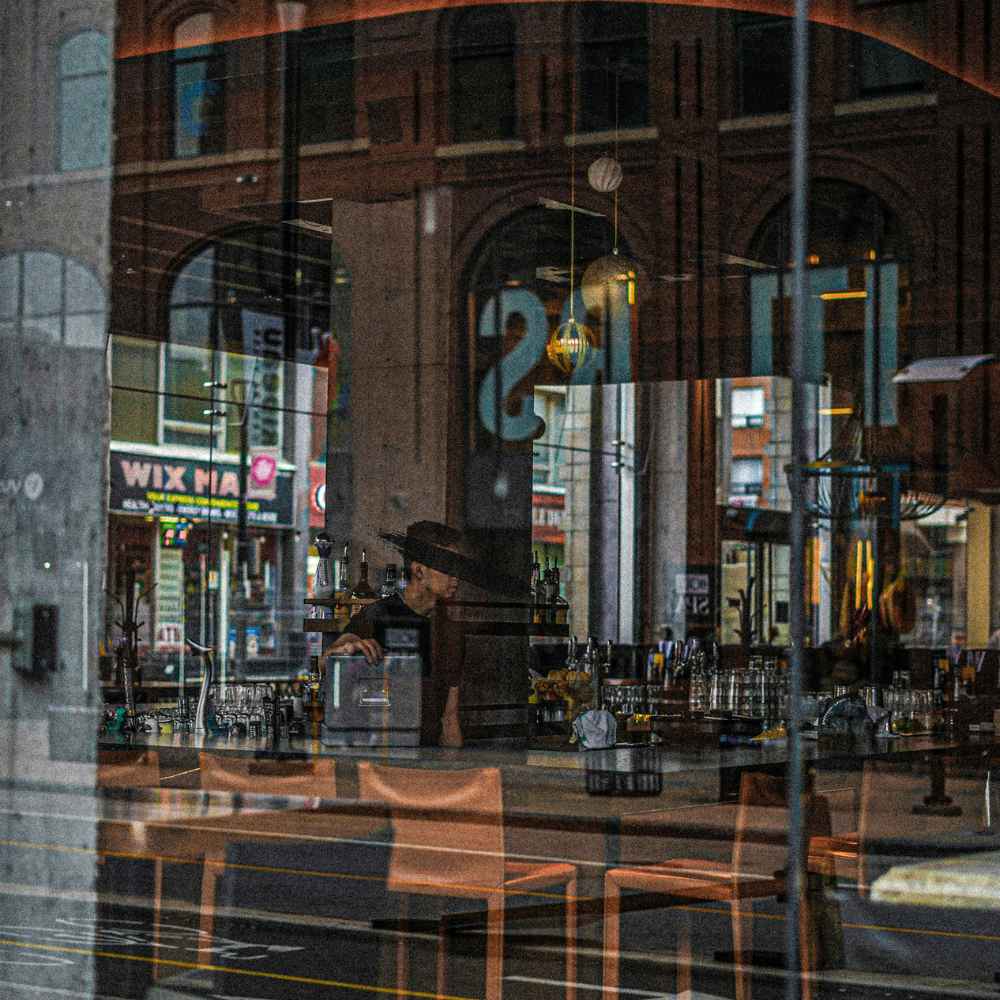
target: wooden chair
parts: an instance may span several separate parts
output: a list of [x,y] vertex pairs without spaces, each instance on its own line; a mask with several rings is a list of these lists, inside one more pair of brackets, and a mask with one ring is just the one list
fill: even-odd
[[[838,875],[841,869],[846,867],[860,894],[867,892],[862,850],[860,800],[867,803],[870,794],[871,774],[866,763],[863,773],[860,794],[858,788],[844,788],[824,790],[823,794],[830,804],[832,830],[829,835],[817,835],[810,838],[808,852],[808,868],[811,873],[834,877]],[[867,807],[865,822],[867,826]]]
[[[657,864],[609,869],[605,875],[603,983],[605,1000],[618,1000],[619,980],[621,893],[628,889],[688,902],[720,902],[729,903],[736,970],[736,1000],[750,1000],[750,971],[747,957],[752,951],[752,901],[759,898],[783,896],[786,890],[785,867],[787,859],[787,808],[783,778],[755,773],[743,774],[730,863],[703,859],[678,858]],[[691,950],[689,928],[685,922],[679,933],[676,995],[691,991]],[[807,909],[803,892],[800,919],[803,970],[813,966]],[[808,803],[816,801],[806,796],[806,830],[823,823]]]
[[[539,892],[559,886],[565,899],[566,998],[575,999],[576,961],[576,899],[577,871],[575,865],[557,862],[539,864],[509,860],[505,855],[501,776],[498,768],[446,772],[388,767],[365,762],[359,763],[360,797],[389,805],[393,833],[387,887],[392,892],[485,900],[487,909],[486,1000],[499,1000],[502,995],[505,900],[510,895]],[[408,974],[407,940],[400,934],[396,955],[397,989],[401,996],[407,992]],[[437,993],[445,993],[446,952],[443,932],[438,937],[437,966]],[[427,811],[456,813],[454,820],[440,815],[427,816]]]
[[204,752],[200,753],[200,783],[203,790],[248,794],[303,796],[326,798],[336,798],[335,761],[331,758],[291,759],[261,759]]

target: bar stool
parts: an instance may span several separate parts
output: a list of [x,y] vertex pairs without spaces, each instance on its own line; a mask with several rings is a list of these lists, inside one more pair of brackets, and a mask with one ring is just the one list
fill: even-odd
[[291,759],[269,760],[210,753],[203,751],[200,755],[200,785],[203,790],[248,794],[303,796],[331,798],[336,797],[335,761],[331,758]]
[[[658,864],[609,869],[605,877],[603,986],[605,1000],[617,1000],[619,993],[619,970],[621,891],[636,890],[693,902],[728,902],[730,907],[736,980],[735,1000],[750,1000],[750,973],[743,957],[752,950],[752,899],[782,896],[786,890],[785,866],[788,813],[783,778],[745,772],[742,777],[730,864],[706,859],[671,859]],[[691,950],[689,930],[685,925],[680,934],[676,994],[691,990]],[[803,971],[812,967],[812,948],[808,933],[809,923],[804,893],[800,913]],[[806,830],[818,823],[806,805]],[[744,904],[751,908],[749,914],[742,909]]]
[[[393,840],[386,888],[393,892],[485,900],[487,908],[486,1000],[500,1000],[502,994],[505,900],[508,895],[537,892],[552,887],[562,887],[565,900],[566,998],[574,1000],[576,991],[576,865],[558,862],[545,864],[513,861],[505,857],[501,777],[499,769],[491,768],[446,772],[388,767],[363,762],[358,765],[361,799],[384,802],[390,808]],[[407,941],[401,934],[397,946],[397,989],[400,996],[406,994],[408,978]],[[437,993],[445,993],[445,935],[439,932],[437,956]],[[456,813],[453,818],[439,814]]]

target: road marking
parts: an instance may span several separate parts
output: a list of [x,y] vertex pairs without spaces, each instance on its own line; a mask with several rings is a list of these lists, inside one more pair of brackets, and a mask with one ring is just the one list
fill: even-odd
[[303,976],[268,972],[177,960],[138,956],[94,949],[78,948],[0,939],[0,946],[9,946],[38,951],[77,955],[137,962],[149,965],[189,970],[231,974],[269,980],[343,989],[362,992],[371,992],[388,995],[401,995],[426,1000],[479,1000],[476,998],[411,990],[399,990],[396,986],[388,987]]

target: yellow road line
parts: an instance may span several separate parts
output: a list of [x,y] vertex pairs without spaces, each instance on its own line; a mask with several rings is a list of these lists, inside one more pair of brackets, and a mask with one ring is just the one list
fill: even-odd
[[[377,882],[385,882],[385,876],[321,871],[229,862],[206,857],[197,859],[139,852],[108,851],[57,844],[0,839],[0,845],[58,852],[90,854],[105,858],[158,861],[169,864],[188,865],[210,864],[216,867],[234,870],[346,880]],[[563,901],[569,899],[579,902],[592,901],[595,897],[521,889],[504,890],[498,887],[459,883],[438,883],[430,881],[421,884],[426,886],[449,887],[495,892],[505,895],[530,897]]]
[[384,994],[399,994],[423,1000],[478,1000],[478,998],[442,994],[411,990],[400,990],[396,987],[389,987],[277,973],[169,959],[164,959],[91,949],[52,945],[4,939],[0,939],[0,946],[10,946],[38,951],[90,956],[109,959],[118,959],[187,970],[227,973],[271,980]]

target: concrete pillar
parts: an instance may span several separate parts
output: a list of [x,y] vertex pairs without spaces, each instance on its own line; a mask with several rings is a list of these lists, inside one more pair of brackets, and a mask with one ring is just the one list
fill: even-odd
[[[4,884],[20,888],[0,896],[0,920],[19,938],[16,928],[54,928],[59,920],[74,920],[84,941],[96,918],[93,801],[97,724],[102,703],[97,677],[97,650],[102,631],[107,512],[108,400],[105,309],[110,223],[110,173],[103,169],[57,175],[56,64],[60,41],[88,28],[103,32],[113,50],[114,4],[94,2],[84,6],[42,0],[34,5],[4,4],[0,16],[6,82],[0,109],[5,151],[0,164],[3,222],[0,231],[0,299],[4,304],[0,340],[0,632],[6,640],[0,647],[0,834],[4,844]],[[37,995],[90,995],[97,991],[94,960],[85,945],[60,951],[57,938],[26,930],[24,939],[49,945],[45,961],[25,950]],[[45,619],[51,626],[39,630],[36,643],[9,648],[16,624]],[[50,663],[34,657],[47,636],[52,637]],[[86,298],[88,316],[58,315],[61,302],[77,312]],[[18,665],[41,668],[30,674],[13,669]],[[112,99],[113,61],[106,82]]]

